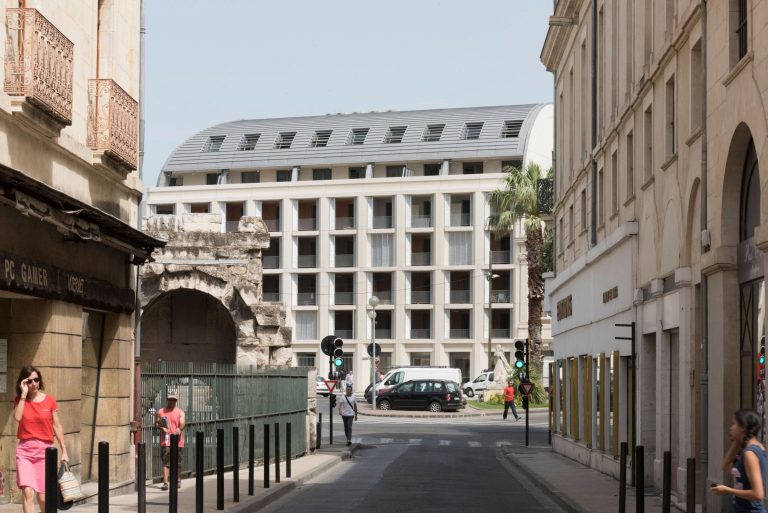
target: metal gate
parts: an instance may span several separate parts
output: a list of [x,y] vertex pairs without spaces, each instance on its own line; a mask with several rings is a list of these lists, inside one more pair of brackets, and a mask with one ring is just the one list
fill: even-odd
[[165,406],[168,392],[173,390],[178,396],[178,406],[184,410],[186,417],[186,428],[184,432],[185,447],[181,449],[183,461],[182,475],[187,475],[194,469],[195,433],[202,430],[205,434],[205,472],[215,470],[216,442],[217,429],[225,429],[225,467],[232,465],[232,428],[238,426],[239,432],[240,462],[247,462],[249,425],[254,424],[256,433],[255,442],[257,459],[262,452],[264,424],[280,424],[281,433],[285,433],[285,425],[290,421],[292,429],[291,453],[297,456],[307,452],[306,437],[307,397],[308,393],[307,368],[294,368],[238,369],[232,364],[181,362],[148,362],[142,364],[141,390],[142,410],[142,438],[146,445],[147,479],[156,480],[162,477],[159,442],[160,431],[154,427],[156,411]]

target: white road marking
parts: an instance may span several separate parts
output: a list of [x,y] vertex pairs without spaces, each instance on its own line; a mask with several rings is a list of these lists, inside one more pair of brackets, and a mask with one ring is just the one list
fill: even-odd
[[467,442],[469,446],[474,448],[481,447],[482,445],[482,443],[477,441],[469,441]]
[[422,439],[408,439],[408,443],[411,445],[419,445],[422,443]]
[[451,441],[449,440],[440,440],[439,443],[440,446],[449,446],[451,445]]

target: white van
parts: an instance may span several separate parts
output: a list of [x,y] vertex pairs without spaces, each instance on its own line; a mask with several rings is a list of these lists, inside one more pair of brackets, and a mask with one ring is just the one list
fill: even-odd
[[376,386],[377,392],[384,388],[388,389],[406,381],[421,379],[440,379],[453,381],[460,385],[462,382],[461,370],[457,368],[422,366],[413,366],[409,367],[396,367],[391,369]]

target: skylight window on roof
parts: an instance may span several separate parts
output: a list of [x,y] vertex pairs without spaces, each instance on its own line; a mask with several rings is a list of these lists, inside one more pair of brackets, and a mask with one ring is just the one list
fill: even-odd
[[401,143],[405,132],[408,126],[392,126],[394,127],[389,127],[389,129],[384,142],[390,144]]
[[523,120],[512,120],[510,121],[505,121],[502,129],[500,137],[505,138],[514,138],[518,137],[522,126]]
[[296,135],[295,131],[291,132],[280,132],[278,136],[275,141],[274,149],[289,149]]
[[445,127],[445,124],[432,124],[427,126],[424,132],[422,140],[424,142],[436,142],[440,140],[443,131]]
[[257,133],[255,134],[245,134],[242,138],[238,146],[238,151],[249,151],[254,150],[257,143],[261,135]]
[[482,122],[474,122],[470,123],[466,123],[464,129],[463,139],[468,140],[479,139],[481,131],[483,127],[484,123]]
[[368,131],[369,133],[369,128],[356,128],[351,130],[348,144],[357,145],[364,144]]
[[332,130],[316,130],[312,140],[310,144],[311,147],[326,147],[332,133]]
[[218,152],[220,149],[225,139],[225,136],[220,136],[210,136],[204,148],[203,152]]

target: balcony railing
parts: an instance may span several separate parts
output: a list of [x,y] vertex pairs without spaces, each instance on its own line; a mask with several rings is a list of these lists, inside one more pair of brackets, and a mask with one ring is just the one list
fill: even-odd
[[554,200],[554,182],[552,178],[538,179],[536,186],[537,198],[537,212],[540,214],[550,214],[553,212]]
[[511,303],[511,292],[508,290],[498,290],[494,289],[491,294],[491,299],[493,303]]
[[427,328],[426,329],[416,328],[411,328],[411,339],[427,339],[431,338],[431,329]]
[[491,333],[493,338],[511,338],[511,330],[508,328],[492,328]]
[[335,229],[340,230],[346,230],[355,228],[355,217],[336,217],[335,224]]
[[451,290],[450,293],[450,303],[455,304],[466,304],[470,303],[470,290]]
[[281,219],[278,218],[274,219],[263,219],[264,222],[269,232],[279,232],[280,230],[280,220]]
[[352,305],[354,300],[354,292],[349,292],[337,291],[335,293],[335,297],[334,301],[335,305]]
[[492,251],[492,262],[495,264],[507,264],[511,263],[511,252],[508,250],[498,250],[496,251]]
[[411,226],[414,228],[428,228],[432,226],[432,215],[412,215],[411,220]]
[[72,120],[73,78],[73,43],[68,39],[36,9],[28,8],[10,8],[6,13],[7,38],[6,43],[4,91],[11,96],[21,96],[64,125],[70,125]]
[[393,227],[393,221],[392,216],[373,216],[373,229],[387,229]]
[[392,300],[392,296],[391,291],[373,291],[373,295],[377,296],[379,299],[381,304],[391,304]]
[[239,226],[239,221],[226,221],[225,224],[225,230],[227,233],[238,232]]
[[335,336],[344,339],[351,339],[354,337],[354,333],[352,329],[335,329],[334,332]]
[[355,254],[335,254],[335,265],[338,267],[353,267],[355,264]]
[[298,267],[303,268],[312,268],[316,267],[316,261],[317,259],[315,255],[298,255]]
[[411,265],[416,266],[426,266],[431,265],[431,252],[414,252],[411,256]]
[[451,328],[449,331],[449,335],[451,339],[466,339],[470,337],[470,328]]
[[279,259],[280,259],[279,255],[262,255],[262,267],[265,269],[278,269],[280,264]]
[[278,292],[270,292],[264,291],[262,295],[263,301],[268,302],[280,302],[280,293]]
[[375,337],[378,339],[391,339],[392,337],[392,330],[390,329],[380,328],[376,328],[375,331]]
[[309,306],[316,305],[315,292],[297,292],[297,305],[302,306]]
[[411,304],[431,304],[431,291],[423,291],[411,290]]
[[316,231],[317,222],[315,218],[310,218],[298,219],[298,231]]
[[94,152],[101,152],[120,162],[132,170],[137,169],[138,155],[138,102],[133,98],[113,80],[109,79],[89,79],[88,145]]
[[470,226],[471,222],[471,215],[467,213],[452,213],[450,217],[451,222],[451,226],[455,227],[456,226]]

